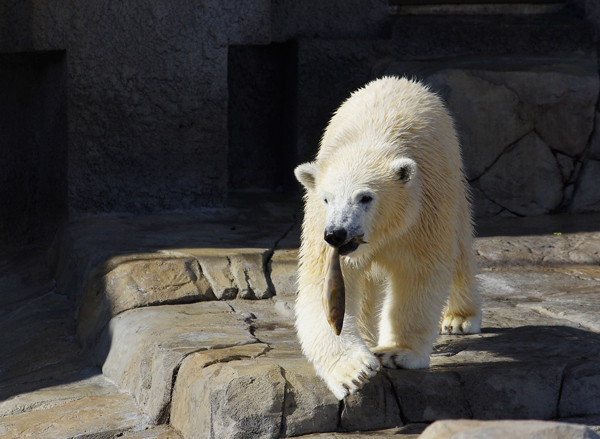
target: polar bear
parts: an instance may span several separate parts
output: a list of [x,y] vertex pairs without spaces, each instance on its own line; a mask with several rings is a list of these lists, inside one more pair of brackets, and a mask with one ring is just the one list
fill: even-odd
[[[375,375],[380,366],[392,368],[426,368],[438,331],[448,335],[480,332],[481,316],[480,297],[475,287],[470,208],[457,137],[451,117],[439,97],[419,82],[395,77],[385,77],[371,82],[351,95],[334,114],[323,136],[315,161],[302,164],[295,169],[295,175],[306,190],[299,259],[296,328],[303,352],[313,364],[317,373],[339,400],[354,393]],[[344,323],[339,337],[328,323],[322,300],[328,262],[335,248],[339,252],[346,294]]]

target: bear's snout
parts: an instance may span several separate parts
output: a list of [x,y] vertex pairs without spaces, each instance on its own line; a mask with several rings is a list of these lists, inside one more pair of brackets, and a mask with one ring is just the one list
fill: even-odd
[[346,229],[342,228],[338,228],[334,229],[326,229],[324,233],[324,238],[327,243],[336,248],[342,246],[345,242],[347,238],[347,233]]

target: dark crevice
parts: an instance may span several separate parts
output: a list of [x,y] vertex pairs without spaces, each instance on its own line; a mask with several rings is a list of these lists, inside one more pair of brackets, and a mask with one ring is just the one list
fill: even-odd
[[342,429],[342,416],[344,408],[344,400],[340,400],[338,404],[337,421],[336,427],[336,431],[345,431],[343,430]]
[[562,395],[564,383],[566,378],[567,370],[569,368],[569,364],[562,369],[560,382],[557,399],[556,403],[555,412],[554,418],[559,418],[561,417],[560,410],[560,402],[562,398]]
[[291,384],[289,382],[286,376],[285,369],[282,367],[280,367],[280,372],[284,380],[284,394],[282,403],[281,418],[281,422],[280,426],[279,437],[286,437],[287,432],[286,415],[286,409],[288,401]]
[[478,176],[471,178],[467,178],[467,181],[472,184],[476,182],[492,168],[500,159],[504,155],[514,149],[519,142],[533,132],[537,134],[534,128],[533,130],[527,132],[505,147],[490,164],[486,166],[482,172]]
[[[600,112],[600,96],[597,95],[592,128],[587,140],[586,147],[574,164],[574,168],[571,177],[570,182],[574,187],[570,200],[562,200],[566,203],[560,205],[561,211],[569,210],[576,195],[579,192],[583,173],[584,164],[589,162],[590,158],[590,152],[592,145],[592,141],[597,133],[596,127],[598,120],[598,112]],[[565,185],[566,190],[567,185]]]
[[502,210],[498,212],[495,216],[498,216],[504,212],[507,212],[517,217],[523,217],[527,216],[516,212],[515,212],[493,200],[479,187],[477,187],[477,188],[486,199],[490,202],[496,205],[502,209]]
[[399,396],[398,395],[392,381],[387,372],[382,370],[380,373],[381,373],[383,377],[387,380],[389,384],[391,389],[392,395],[397,405],[399,413],[399,416],[403,424],[404,425],[408,425],[409,421],[403,411]]

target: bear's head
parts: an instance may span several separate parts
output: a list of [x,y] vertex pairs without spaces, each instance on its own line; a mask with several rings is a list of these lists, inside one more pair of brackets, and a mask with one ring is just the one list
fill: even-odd
[[330,246],[338,248],[341,255],[352,257],[365,256],[378,248],[381,244],[400,233],[414,222],[420,210],[420,185],[417,173],[417,163],[409,157],[361,151],[350,154],[336,154],[326,160],[319,160],[302,164],[295,169],[295,175],[298,180],[307,190],[307,203],[316,203],[318,212],[323,213],[319,220],[323,226],[323,238]]

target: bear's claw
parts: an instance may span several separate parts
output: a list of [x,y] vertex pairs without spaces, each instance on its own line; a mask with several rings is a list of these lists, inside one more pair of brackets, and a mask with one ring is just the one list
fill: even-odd
[[329,389],[333,392],[337,399],[343,399],[348,396],[353,394],[365,385],[377,372],[380,366],[378,361],[374,355],[367,351],[354,356],[340,359],[332,370],[332,373],[327,376],[323,377]]
[[394,369],[420,369],[429,367],[430,359],[428,354],[418,354],[408,349],[396,348],[376,348],[375,354],[383,367]]
[[462,334],[475,334],[481,332],[481,318],[478,316],[470,316],[466,317],[447,314],[444,316],[440,326],[440,334],[451,334],[455,335]]

